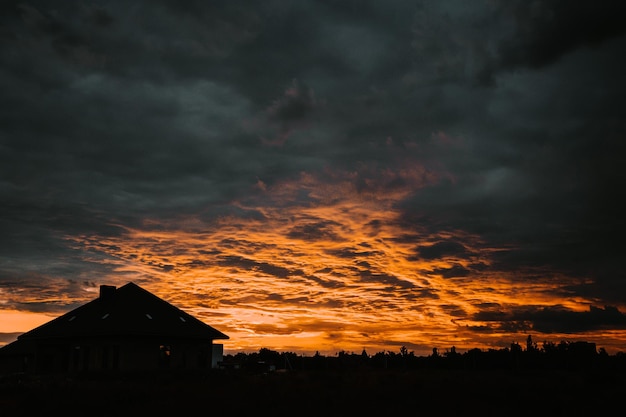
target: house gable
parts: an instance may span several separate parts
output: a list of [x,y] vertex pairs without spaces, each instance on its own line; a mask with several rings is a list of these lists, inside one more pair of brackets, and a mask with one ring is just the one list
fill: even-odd
[[103,337],[154,336],[184,338],[202,340],[229,339],[228,336],[135,284],[131,282],[119,288],[103,285],[100,289],[100,297],[57,318],[19,336],[17,340],[28,339],[79,337]]
[[213,345],[213,340],[230,338],[228,336],[131,282],[119,288],[102,284],[98,298],[19,336],[16,341],[0,349],[0,368],[5,364],[5,369],[20,370],[26,372],[63,372],[174,369],[201,369],[216,366],[217,352],[221,352],[222,345]]

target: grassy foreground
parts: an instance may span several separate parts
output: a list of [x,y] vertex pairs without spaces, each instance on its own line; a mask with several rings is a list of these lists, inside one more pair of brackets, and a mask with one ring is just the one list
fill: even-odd
[[332,371],[296,371],[261,374],[218,370],[202,375],[159,374],[118,377],[8,376],[0,379],[0,414],[4,416],[41,416],[46,415],[79,416],[184,416],[189,415],[240,416],[256,414],[275,416],[307,416],[406,415],[419,416],[434,415],[531,416],[572,416],[607,415],[613,410],[623,410],[626,390],[626,375],[620,372],[527,371],[425,370],[399,371],[376,370],[342,372]]

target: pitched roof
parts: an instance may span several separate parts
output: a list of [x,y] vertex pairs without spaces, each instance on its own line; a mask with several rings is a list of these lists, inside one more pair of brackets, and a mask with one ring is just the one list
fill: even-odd
[[206,340],[211,339],[228,339],[229,337],[219,331],[135,284],[130,282],[118,288],[104,285],[100,287],[100,297],[40,326],[33,329],[19,336],[18,340],[48,338],[87,337],[95,336],[100,337],[157,336]]

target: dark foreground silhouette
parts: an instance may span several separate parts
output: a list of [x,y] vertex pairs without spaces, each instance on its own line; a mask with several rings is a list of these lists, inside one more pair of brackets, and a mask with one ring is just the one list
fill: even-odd
[[441,353],[436,348],[429,356],[417,356],[404,347],[398,352],[385,351],[370,355],[364,350],[359,354],[342,351],[334,356],[324,356],[317,353],[312,356],[304,356],[288,352],[281,353],[264,348],[257,353],[239,353],[235,355],[226,355],[219,366],[230,369],[243,369],[253,372],[280,370],[337,370],[341,371],[352,370],[420,370],[429,369],[452,370],[617,370],[626,371],[626,354],[620,352],[610,356],[602,347],[598,352],[595,343],[581,341],[577,342],[545,343],[539,348],[529,335],[525,348],[515,342],[508,348],[483,350],[476,348],[459,354],[454,347]]
[[0,415],[17,416],[61,415],[68,416],[183,416],[196,414],[222,416],[266,415],[273,416],[401,416],[407,415],[562,416],[619,415],[624,412],[626,387],[626,359],[623,354],[609,355],[577,345],[563,344],[539,349],[529,344],[525,350],[514,346],[510,349],[482,351],[477,349],[460,354],[452,349],[441,354],[434,349],[432,355],[419,357],[403,348],[397,353],[383,352],[373,355],[341,352],[331,357],[316,355],[309,357],[265,349],[249,354],[226,355],[220,368],[196,372],[164,372],[111,374],[41,375],[12,374],[0,378]]
[[0,384],[0,409],[5,416],[35,416],[52,415],[75,416],[178,416],[194,415],[239,416],[259,415],[278,416],[354,416],[361,415],[402,416],[406,415],[557,416],[595,416],[622,415],[626,388],[624,374],[606,371],[546,371],[454,370],[430,369],[406,371],[391,370],[315,371],[300,371],[256,373],[215,370],[202,375],[180,374],[137,375],[113,378],[104,377],[32,377]]

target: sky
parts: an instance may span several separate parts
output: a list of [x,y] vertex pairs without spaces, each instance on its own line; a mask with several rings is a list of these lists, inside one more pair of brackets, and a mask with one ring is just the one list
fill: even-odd
[[409,351],[422,355],[449,349],[499,349],[526,342],[590,341],[612,353],[626,351],[626,275],[624,271],[624,157],[626,149],[626,5],[620,1],[538,0],[353,1],[349,0],[253,1],[25,1],[0,3],[0,297],[0,344],[98,297],[99,286],[133,282],[228,335],[224,352],[255,352],[261,348],[302,353]]

